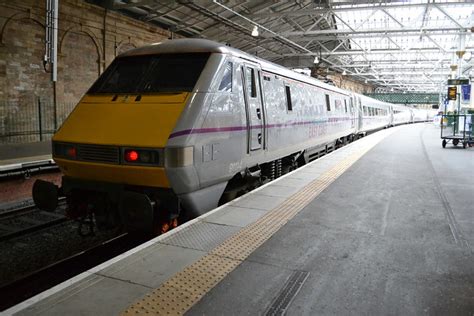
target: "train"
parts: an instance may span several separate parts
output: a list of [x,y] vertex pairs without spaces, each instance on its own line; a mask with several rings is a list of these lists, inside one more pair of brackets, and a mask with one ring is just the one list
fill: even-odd
[[33,186],[33,199],[38,207],[45,210],[56,209],[58,197],[65,195],[70,216],[79,218],[92,217],[99,227],[120,227],[128,231],[161,233],[176,226],[181,221],[198,216],[258,186],[293,170],[336,148],[374,131],[396,125],[428,120],[427,112],[409,107],[382,102],[357,93],[344,90],[217,42],[204,39],[175,39],[130,50],[118,56],[90,88],[51,139],[53,158],[63,174],[61,186],[39,180]]

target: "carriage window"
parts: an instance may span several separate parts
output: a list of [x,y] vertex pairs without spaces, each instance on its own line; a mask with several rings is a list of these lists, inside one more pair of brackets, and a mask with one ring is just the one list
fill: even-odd
[[328,94],[325,95],[326,99],[326,107],[328,112],[331,111],[330,102],[330,98]]
[[193,89],[209,57],[208,53],[184,53],[182,54],[172,54],[154,55],[132,56],[117,58],[113,62],[88,91],[88,93],[92,94],[145,93],[174,92],[191,92]]
[[347,102],[345,98],[344,101],[345,113],[349,112],[348,111],[347,106]]
[[232,82],[233,74],[232,76],[233,70],[233,66],[231,62],[228,62],[226,65],[222,79],[219,87],[219,91],[230,92],[232,92]]
[[286,95],[287,103],[287,109],[288,111],[292,111],[292,104],[290,88],[289,86],[285,86]]
[[255,76],[255,72],[253,68],[246,68],[247,70],[247,91],[251,92],[250,93],[250,97],[252,98],[256,98],[257,97],[256,84]]

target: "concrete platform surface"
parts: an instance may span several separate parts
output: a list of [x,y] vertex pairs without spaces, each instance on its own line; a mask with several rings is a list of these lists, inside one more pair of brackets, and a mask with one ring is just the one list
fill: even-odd
[[8,310],[6,314],[41,315],[183,314],[197,315],[278,314],[285,312],[289,315],[362,314],[386,315],[451,314],[474,315],[474,149],[442,148],[438,129],[430,124],[418,124],[393,128],[376,133],[343,148],[176,229]]
[[0,144],[0,165],[7,164],[3,161],[14,161],[20,159],[26,159],[30,157],[47,156],[51,157],[51,141],[45,141],[41,142],[10,144]]

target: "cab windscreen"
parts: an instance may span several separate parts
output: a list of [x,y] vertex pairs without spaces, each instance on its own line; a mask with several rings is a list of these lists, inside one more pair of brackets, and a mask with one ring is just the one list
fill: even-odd
[[209,53],[187,53],[183,54],[173,54],[132,56],[117,58],[113,62],[88,91],[89,94],[120,94],[124,93],[135,94],[149,93],[172,92],[191,92],[195,85],[209,57]]

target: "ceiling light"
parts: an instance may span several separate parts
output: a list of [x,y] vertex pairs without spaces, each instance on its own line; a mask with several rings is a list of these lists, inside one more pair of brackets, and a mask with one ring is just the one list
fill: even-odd
[[259,34],[258,27],[256,26],[254,26],[252,31],[251,34],[254,38],[255,37],[259,36]]
[[347,73],[345,69],[342,74],[343,75],[347,75]]
[[319,63],[319,59],[316,55],[313,62],[314,64],[318,64]]
[[392,89],[389,91],[393,92],[394,90],[394,88],[390,88]]

